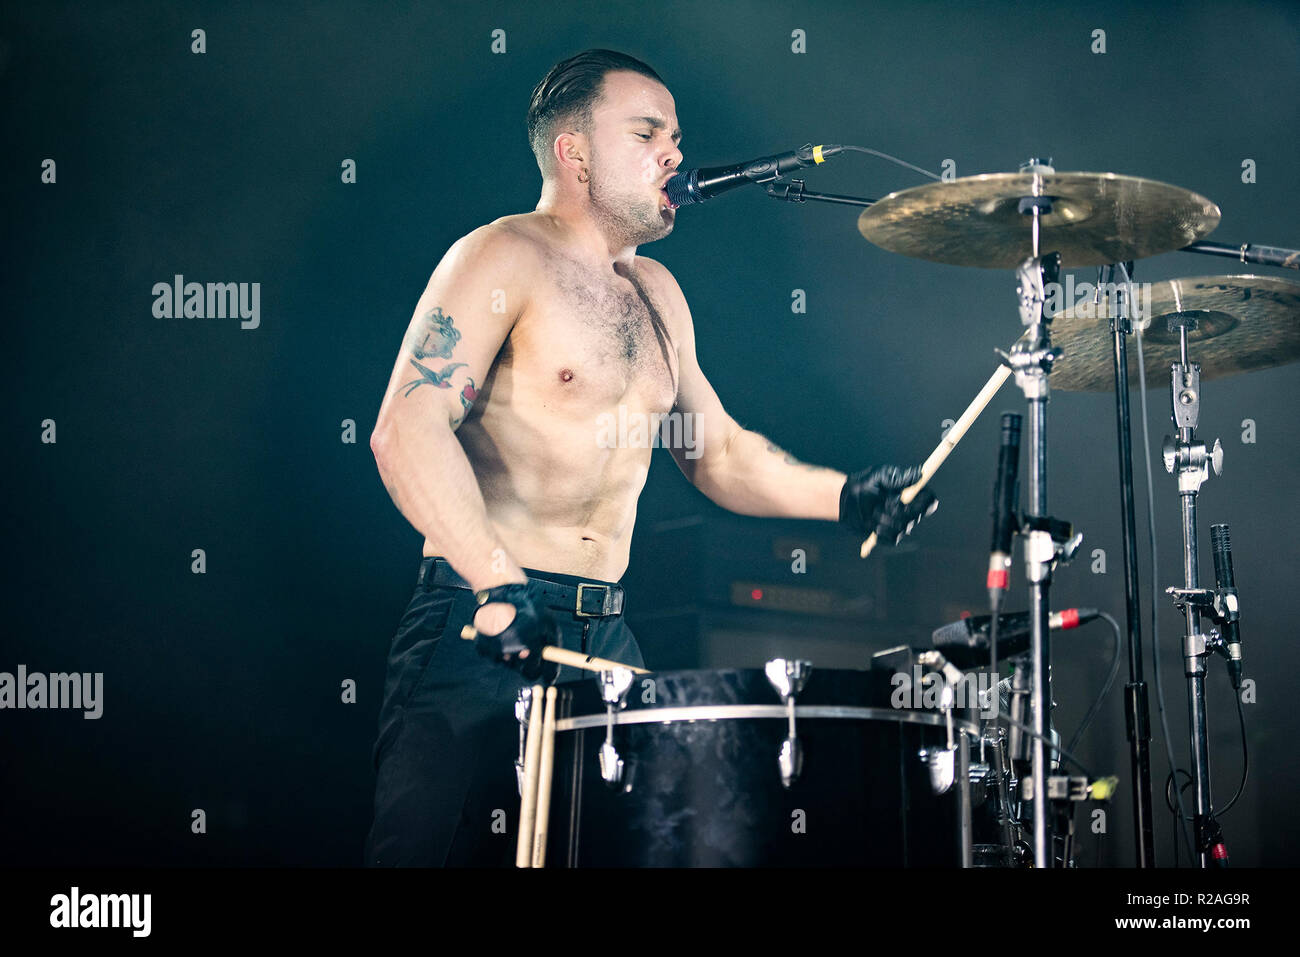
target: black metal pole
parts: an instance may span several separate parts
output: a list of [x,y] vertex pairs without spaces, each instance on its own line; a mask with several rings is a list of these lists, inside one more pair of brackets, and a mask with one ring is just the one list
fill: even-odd
[[[1133,482],[1131,428],[1127,364],[1127,336],[1132,329],[1128,314],[1131,304],[1125,299],[1112,320],[1117,432],[1119,459],[1129,661],[1129,681],[1125,688],[1126,729],[1130,746],[1137,867],[1155,867],[1155,859],[1150,756],[1150,726],[1147,687],[1144,681],[1140,622],[1141,618]],[[1113,283],[1116,270],[1112,265],[1107,269],[1106,282]],[[1134,264],[1127,263],[1130,280]]]

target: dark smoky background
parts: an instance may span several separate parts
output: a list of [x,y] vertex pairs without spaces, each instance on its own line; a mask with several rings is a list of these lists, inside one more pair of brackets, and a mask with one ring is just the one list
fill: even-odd
[[[883,150],[936,173],[950,159],[958,176],[1014,170],[1028,156],[1052,157],[1058,170],[1134,174],[1198,191],[1223,209],[1215,240],[1297,246],[1298,8],[1287,3],[737,3],[666,2],[651,7],[600,3],[503,4],[13,3],[0,12],[5,250],[5,526],[10,528],[1,670],[103,672],[104,715],[4,710],[0,815],[7,861],[17,864],[360,864],[374,782],[370,759],[388,645],[414,583],[422,540],[388,500],[367,444],[401,335],[431,270],[454,239],[493,218],[534,208],[541,183],[523,127],[530,90],[552,63],[588,47],[613,47],[650,62],[675,94],[686,165],[719,165],[819,141]],[[673,235],[642,250],[673,270],[694,312],[701,363],[732,416],[808,461],[846,469],[923,460],[997,366],[994,352],[1019,336],[1012,271],[947,266],[890,254],[860,238],[853,209],[778,203],[751,189],[681,213]],[[907,546],[859,561],[853,540],[831,523],[762,521],[726,514],[688,485],[664,451],[655,452],[628,571],[629,617],[651,663],[663,667],[752,667],[779,653],[827,667],[862,667],[883,646],[924,642],[934,627],[986,606],[983,588],[999,410],[1025,410],[1019,391],[1007,385],[933,481],[942,506]],[[1297,554],[1295,419],[1300,368],[1291,365],[1206,383],[1199,435],[1223,441],[1226,465],[1201,493],[1202,580],[1210,581],[1209,524],[1231,525],[1252,703],[1245,707],[1253,781],[1222,824],[1236,865],[1290,864],[1300,843],[1292,818],[1300,777],[1286,730],[1299,689],[1289,592]],[[1125,618],[1113,395],[1055,391],[1051,396],[1050,509],[1085,534],[1079,558],[1055,577],[1053,606],[1091,605]],[[1156,637],[1174,756],[1187,767],[1187,723],[1179,622],[1161,591],[1181,580],[1178,495],[1158,455],[1169,426],[1169,390],[1157,384],[1147,396],[1159,577],[1146,557],[1146,501],[1138,393],[1133,392],[1146,677],[1150,684],[1158,860],[1172,865],[1174,829],[1160,793],[1167,771],[1151,665]],[[1100,835],[1079,812],[1081,862],[1128,867],[1135,861],[1123,705],[1127,665],[1078,751],[1090,768],[1122,778]],[[178,274],[200,282],[260,282],[262,322],[154,318],[152,287]],[[1068,739],[1102,684],[1112,641],[1104,624],[1055,639],[1057,722]],[[877,197],[928,181],[911,170],[849,153],[804,176],[810,189]],[[1223,662],[1213,659],[1207,679],[1215,801],[1236,791],[1243,754]],[[1137,280],[1285,271],[1175,252],[1137,262]],[[795,597],[777,608],[744,598],[756,588]],[[807,588],[833,596],[829,605],[790,610]],[[1008,608],[1028,605],[1018,565]],[[40,182],[44,159],[57,161],[57,184]],[[339,181],[343,160],[356,160],[356,184]],[[206,31],[206,53],[191,53],[192,30]],[[207,573],[191,573],[192,550],[202,548]],[[195,808],[206,813],[206,834],[191,833]],[[792,31],[804,30],[806,53],[792,53]]]

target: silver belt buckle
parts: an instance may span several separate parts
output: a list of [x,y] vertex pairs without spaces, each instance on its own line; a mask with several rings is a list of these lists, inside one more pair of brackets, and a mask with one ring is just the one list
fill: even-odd
[[[604,617],[609,603],[609,586],[586,583],[578,583],[575,612],[578,617]],[[601,602],[601,610],[596,613],[588,613],[583,610],[583,588],[593,590],[604,590]]]

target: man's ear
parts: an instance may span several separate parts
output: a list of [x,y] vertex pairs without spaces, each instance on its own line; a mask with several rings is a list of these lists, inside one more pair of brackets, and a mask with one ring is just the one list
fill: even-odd
[[575,174],[581,173],[588,165],[588,156],[589,150],[586,138],[582,133],[575,131],[565,131],[557,136],[553,143],[553,151],[557,166],[557,171],[571,171]]

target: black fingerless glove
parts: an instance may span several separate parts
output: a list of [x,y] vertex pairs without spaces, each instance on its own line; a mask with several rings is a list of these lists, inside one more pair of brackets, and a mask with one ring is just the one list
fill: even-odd
[[523,583],[510,583],[478,591],[474,594],[479,607],[494,602],[504,602],[515,606],[516,614],[505,629],[494,635],[478,634],[475,639],[476,650],[482,655],[520,672],[526,680],[547,683],[553,681],[558,671],[558,665],[544,660],[541,649],[547,645],[560,646],[560,627],[530,587]]
[[840,521],[863,537],[875,533],[879,542],[890,546],[898,544],[903,536],[911,532],[924,516],[931,514],[937,509],[937,497],[928,489],[923,489],[909,505],[903,505],[900,497],[903,490],[921,480],[921,467],[902,469],[896,466],[882,466],[850,474],[847,478],[840,495]]

